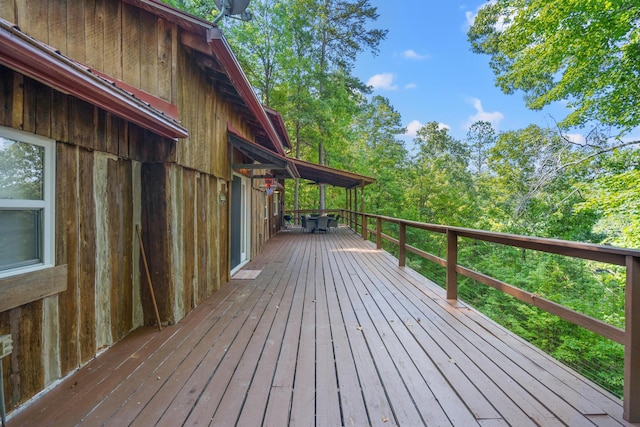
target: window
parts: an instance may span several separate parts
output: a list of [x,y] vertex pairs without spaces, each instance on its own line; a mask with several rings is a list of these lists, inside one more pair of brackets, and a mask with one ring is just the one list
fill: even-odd
[[55,141],[9,128],[0,127],[0,278],[54,266],[55,210]]

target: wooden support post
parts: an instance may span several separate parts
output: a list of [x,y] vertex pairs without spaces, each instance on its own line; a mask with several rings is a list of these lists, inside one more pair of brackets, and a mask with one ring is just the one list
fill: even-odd
[[347,189],[347,201],[348,211],[346,219],[347,224],[350,228],[354,228],[352,227],[351,218],[352,205],[351,198],[351,189]]
[[378,215],[377,219],[376,228],[376,246],[378,250],[382,248],[382,220]]
[[458,294],[457,271],[456,272],[457,264],[457,234],[448,228],[446,235],[447,241],[447,256],[446,279],[446,298],[450,300],[457,300]]
[[630,423],[636,423],[640,422],[640,258],[632,256],[626,256],[626,284],[625,307],[625,334],[626,338],[624,364],[623,418]]
[[365,240],[369,239],[368,238],[368,219],[365,213],[362,213],[362,238]]
[[360,188],[360,194],[361,198],[360,209],[362,216],[362,236],[364,240],[368,240],[368,226],[367,222],[368,220],[365,214],[365,208],[364,195],[365,187],[364,182],[362,182]]
[[403,268],[406,264],[406,224],[402,222],[398,225],[400,226],[399,231],[399,266]]

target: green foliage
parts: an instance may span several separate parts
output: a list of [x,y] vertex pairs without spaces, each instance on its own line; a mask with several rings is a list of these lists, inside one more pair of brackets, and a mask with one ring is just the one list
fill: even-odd
[[423,126],[417,133],[414,143],[419,151],[413,160],[411,170],[415,173],[413,186],[407,191],[407,197],[417,204],[419,211],[418,219],[428,222],[437,223],[445,223],[453,225],[469,225],[468,220],[475,209],[474,193],[472,177],[468,169],[469,151],[466,145],[450,136],[446,128],[441,128],[437,122],[430,122]]
[[490,64],[496,76],[496,83],[505,93],[524,92],[527,105],[533,109],[539,109],[555,101],[568,101],[569,113],[562,124],[568,126],[585,124],[592,120],[619,128],[624,132],[640,125],[640,110],[637,103],[640,98],[640,28],[637,24],[640,18],[640,8],[635,0],[599,1],[568,0],[500,0],[486,4],[480,11],[468,34],[474,52],[491,55]]

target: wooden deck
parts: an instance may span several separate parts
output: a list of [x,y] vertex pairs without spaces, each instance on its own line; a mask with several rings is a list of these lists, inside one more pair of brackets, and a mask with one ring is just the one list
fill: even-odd
[[443,290],[407,268],[397,268],[397,260],[344,227],[325,235],[303,233],[296,228],[284,231],[267,243],[265,252],[243,270],[262,270],[255,279],[233,280],[177,324],[163,329],[143,328],[130,335],[43,396],[9,418],[8,426],[135,425],[339,426],[500,425],[526,426],[531,425],[624,425],[621,402],[473,310],[446,302]]

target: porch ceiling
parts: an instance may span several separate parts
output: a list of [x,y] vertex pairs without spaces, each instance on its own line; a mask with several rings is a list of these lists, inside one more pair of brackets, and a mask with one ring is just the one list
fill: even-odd
[[320,184],[326,184],[347,189],[371,184],[375,182],[375,178],[370,177],[349,172],[296,159],[290,159],[296,167],[299,173],[301,178]]
[[246,139],[229,124],[227,129],[228,135],[228,140],[231,145],[253,161],[259,162],[259,165],[254,163],[246,164],[232,164],[233,169],[252,169],[256,167],[270,170],[279,178],[295,178],[299,176],[295,167],[289,159],[262,146]]

